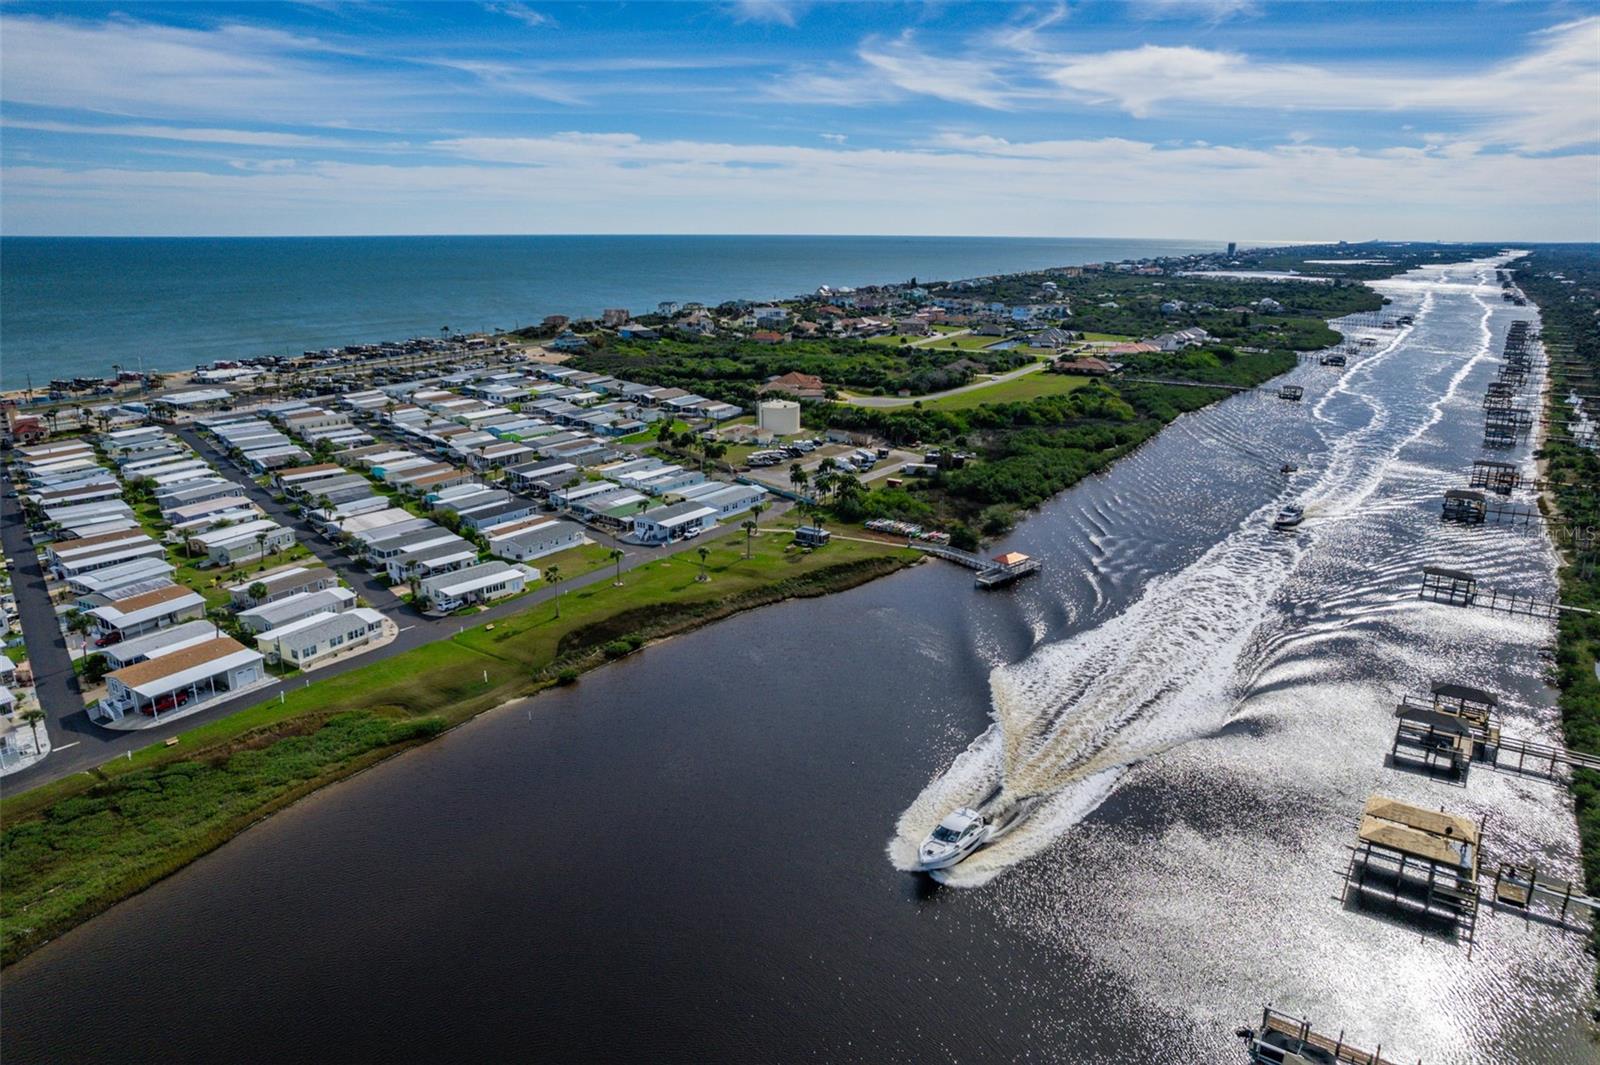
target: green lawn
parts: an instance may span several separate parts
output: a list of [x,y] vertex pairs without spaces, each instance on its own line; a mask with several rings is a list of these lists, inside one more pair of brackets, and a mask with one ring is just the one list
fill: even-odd
[[898,334],[867,338],[867,343],[896,347],[904,345],[937,350],[980,351],[996,343],[1000,342],[1005,338],[990,336],[978,336],[970,334],[959,336],[942,336],[938,339],[930,340],[925,337],[908,337]]
[[1086,332],[1082,334],[1084,341],[1125,342],[1133,339],[1131,336],[1107,333]]
[[[630,435],[619,438],[617,442],[621,444],[632,444],[649,443],[655,441],[660,430],[658,423],[651,423],[647,429]],[[677,434],[686,431],[690,428],[687,423],[681,419],[672,421],[672,431]]]
[[228,605],[230,598],[225,586],[239,583],[258,573],[292,563],[317,562],[311,551],[303,544],[298,543],[291,547],[275,552],[268,552],[264,563],[255,555],[233,566],[200,568],[204,558],[187,558],[182,547],[172,546],[168,547],[168,561],[177,567],[173,575],[174,581],[185,585],[202,595],[208,608]]
[[980,351],[1001,342],[1006,338],[990,336],[968,335],[944,338],[921,346],[933,349],[971,351]]
[[603,566],[610,565],[609,548],[596,544],[585,544],[533,560],[529,564],[543,572],[552,566],[557,566],[564,581],[583,575]]
[[1045,396],[1064,394],[1083,387],[1093,381],[1090,377],[1059,374],[1038,371],[1010,380],[941,399],[923,402],[922,410],[950,410],[969,409],[988,404],[1029,400]]

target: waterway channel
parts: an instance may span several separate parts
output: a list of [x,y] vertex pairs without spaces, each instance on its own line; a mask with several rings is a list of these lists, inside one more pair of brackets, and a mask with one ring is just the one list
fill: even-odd
[[[1465,788],[1386,768],[1395,700],[1445,679],[1500,691],[1507,733],[1554,739],[1554,703],[1542,680],[1550,625],[1422,602],[1414,596],[1424,563],[1468,567],[1499,589],[1553,593],[1553,555],[1538,531],[1441,526],[1437,502],[1479,455],[1482,395],[1509,322],[1536,312],[1502,303],[1490,262],[1428,268],[1378,286],[1415,325],[1382,331],[1345,372],[1303,364],[1304,402],[1248,393],[1182,419],[1137,453],[1043,508],[1004,544],[1045,560],[1045,573],[1002,593],[976,593],[969,571],[933,562],[842,595],[764,609],[666,643],[464,728],[273,817],[195,865],[41,950],[6,973],[3,1049],[7,1062],[484,1060],[1241,1062],[1235,1030],[1269,1001],[1406,1061],[1559,1064],[1590,1060],[1591,967],[1580,934],[1501,915],[1481,918],[1474,950],[1338,900],[1355,817],[1370,792],[1490,819],[1486,849],[1575,875],[1576,837],[1566,794],[1549,783],[1479,769]],[[938,883],[895,868],[940,813],[999,781],[1050,798],[1024,827]],[[1307,522],[1291,536],[1267,531],[1272,512],[1290,498],[1307,503]]]

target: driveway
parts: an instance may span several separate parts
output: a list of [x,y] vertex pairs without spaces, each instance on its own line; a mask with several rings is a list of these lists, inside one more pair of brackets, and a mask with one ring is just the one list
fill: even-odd
[[[38,706],[47,714],[46,728],[55,751],[52,757],[66,757],[59,749],[96,730],[85,714],[67,645],[46,590],[46,580],[18,500],[7,498],[0,500],[0,540],[11,563],[12,583],[28,655],[35,681]],[[15,781],[41,771],[52,763],[49,757],[36,766],[7,777],[7,791],[16,788]],[[0,491],[8,495],[13,488],[8,471],[0,481]]]

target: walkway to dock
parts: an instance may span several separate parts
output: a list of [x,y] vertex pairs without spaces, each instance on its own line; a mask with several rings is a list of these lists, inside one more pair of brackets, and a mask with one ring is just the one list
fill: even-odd
[[939,557],[977,571],[975,582],[979,588],[991,588],[1006,584],[1028,574],[1038,572],[1041,566],[1038,560],[1024,556],[1018,561],[1008,564],[947,546],[921,543],[910,543],[911,548]]

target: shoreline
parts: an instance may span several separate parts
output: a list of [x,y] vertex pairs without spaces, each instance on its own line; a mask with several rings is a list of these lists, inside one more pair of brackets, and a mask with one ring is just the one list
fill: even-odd
[[[716,603],[711,610],[664,624],[623,655],[609,654],[607,646],[596,641],[556,657],[542,672],[529,678],[531,689],[467,704],[450,713],[390,719],[391,724],[411,725],[414,732],[354,754],[214,827],[126,876],[111,888],[49,923],[24,930],[24,935],[6,942],[0,954],[0,968],[8,969],[74,928],[170,876],[254,826],[315,793],[408,752],[485,715],[533,699],[548,688],[581,681],[583,675],[652,646],[740,614],[800,598],[813,598],[847,591],[924,563],[925,555],[909,558],[887,555],[822,567],[804,576],[806,583],[796,586],[793,578],[771,582],[765,589]],[[102,766],[85,772],[90,780],[67,778],[5,799],[1,806],[11,827],[38,817],[57,802],[104,789],[126,788],[144,775],[196,758],[213,761],[319,730],[338,717],[356,714],[374,715],[372,710],[355,710],[325,714],[300,714],[246,731],[227,742],[162,758],[169,750],[162,744],[145,749],[161,751],[154,763],[114,776],[105,776]],[[31,805],[25,801],[36,791],[51,791],[45,802]],[[577,672],[571,680],[562,677],[569,669]]]
[[[11,938],[17,916],[7,916],[0,966],[10,966],[65,932],[175,872],[283,808],[329,784],[336,783],[490,711],[534,697],[547,687],[575,681],[584,673],[653,644],[761,606],[848,590],[921,562],[924,556],[907,557],[894,544],[878,543],[889,554],[821,566],[796,577],[768,580],[727,600],[656,601],[609,613],[561,635],[550,656],[531,671],[501,675],[487,692],[478,690],[475,676],[481,665],[484,678],[519,664],[494,646],[530,624],[534,608],[496,621],[492,640],[481,625],[470,630],[471,637],[436,641],[390,660],[391,671],[408,672],[419,678],[444,679],[452,657],[482,656],[466,662],[471,681],[455,690],[425,689],[423,694],[444,698],[448,710],[412,712],[407,683],[374,676],[380,687],[360,690],[364,701],[330,710],[340,693],[323,689],[318,702],[289,709],[255,723],[263,707],[250,707],[179,737],[212,734],[195,749],[150,746],[137,753],[125,771],[108,762],[77,775],[5,798],[0,809],[13,824],[34,825],[59,803],[82,798],[111,800],[137,786],[158,785],[163,773],[180,764],[201,765],[219,777],[231,771],[235,754],[257,750],[264,759],[300,738],[316,740],[332,726],[381,730],[380,740],[347,752],[337,752],[315,772],[258,803],[196,830],[150,860],[142,854],[124,860],[131,868],[102,891]],[[1157,421],[1156,429],[1049,495],[1052,501],[1093,473],[1103,473],[1181,418],[1232,397],[1233,392],[1212,392],[1212,397]],[[1300,364],[1259,377],[1257,385],[1295,371]],[[344,686],[360,682],[362,669],[351,672]],[[298,726],[311,726],[310,733],[283,735]],[[45,903],[56,888],[41,894],[34,902]],[[1028,506],[1019,513],[1024,519],[1037,508]]]

